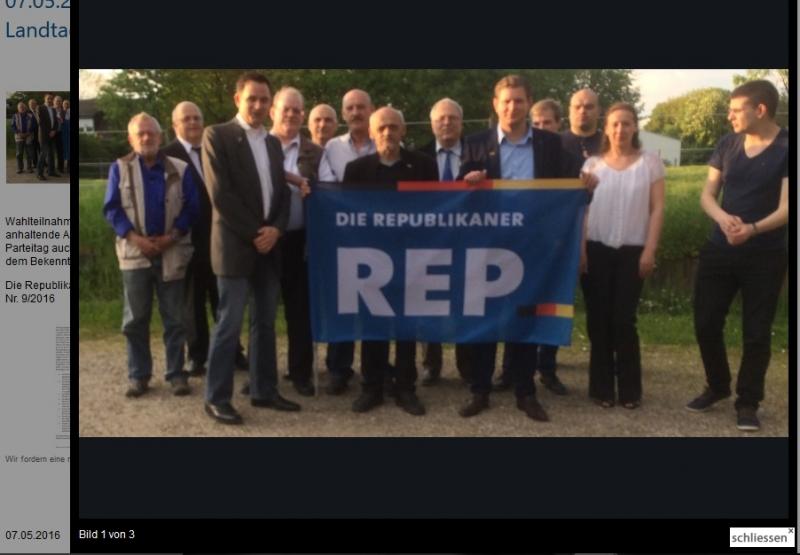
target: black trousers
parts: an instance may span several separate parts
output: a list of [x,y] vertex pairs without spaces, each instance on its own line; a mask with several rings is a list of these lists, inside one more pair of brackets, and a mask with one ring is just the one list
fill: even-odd
[[[442,343],[424,343],[424,353],[423,366],[435,374],[440,375],[443,363]],[[462,344],[455,344],[456,367],[459,374],[465,381],[470,381],[469,362],[469,357],[466,355]]]
[[771,330],[787,265],[787,255],[784,250],[759,252],[735,251],[708,242],[700,252],[694,295],[694,313],[695,331],[709,387],[713,392],[730,393],[731,374],[724,342],[723,329],[730,306],[737,292],[741,291],[743,349],[736,389],[736,408],[747,406],[757,408],[764,395],[764,382],[771,355]]
[[619,403],[639,402],[642,394],[640,345],[636,325],[636,315],[643,282],[639,275],[639,262],[643,246],[625,246],[615,249],[598,242],[587,241],[588,273],[581,276],[581,281],[586,305],[587,329],[591,344],[589,393],[592,398],[605,401],[615,401],[615,376],[617,381]]
[[[538,345],[527,343],[506,343],[505,348],[508,353],[508,360],[510,373],[516,396],[521,397],[535,395],[536,391],[533,375],[536,364],[537,351]],[[461,346],[466,349],[466,354],[471,360],[472,379],[470,389],[473,394],[490,394],[492,387],[492,381],[497,351],[497,343],[476,343]]]
[[287,328],[288,342],[288,374],[292,381],[306,381],[311,378],[313,361],[313,345],[311,332],[308,275],[308,269],[306,257],[306,231],[302,229],[287,232],[281,240],[280,251],[282,272],[281,279],[281,291]]
[[35,169],[38,164],[39,155],[41,150],[38,138],[38,132],[34,133],[34,137],[32,145],[32,153],[33,165]]
[[54,137],[56,148],[57,167],[59,173],[64,173],[64,148],[62,136],[61,131],[58,131]]
[[[187,345],[187,360],[203,366],[207,361],[209,350],[209,329],[206,302],[210,305],[214,322],[218,322],[218,314],[219,298],[216,277],[211,269],[210,260],[193,257],[187,267],[184,291],[185,321]],[[237,352],[244,356],[244,348],[240,341]]]
[[40,144],[40,151],[37,166],[37,173],[40,177],[44,175],[44,166],[47,165],[48,171],[48,175],[52,176],[56,173],[55,162],[55,157],[54,153],[55,149],[55,144],[54,139],[48,137],[48,140]]
[[[364,391],[382,394],[384,386],[384,381],[386,374],[389,370],[389,341],[361,341],[361,365]],[[396,391],[414,392],[417,375],[415,363],[416,355],[416,343],[412,341],[397,341],[395,345],[395,363],[394,374]]]
[[215,275],[213,274],[209,260],[194,256],[188,265],[185,280],[184,296],[186,311],[187,345],[188,359],[198,364],[206,364],[209,349],[209,329],[206,302],[210,304],[213,318],[216,323],[219,300]]
[[[535,370],[539,370],[540,374],[544,377],[551,378],[555,378],[557,365],[556,360],[558,350],[558,346],[540,344],[535,358],[528,361]],[[511,355],[513,350],[505,347],[503,356],[501,381],[508,383],[513,383],[511,367]]]

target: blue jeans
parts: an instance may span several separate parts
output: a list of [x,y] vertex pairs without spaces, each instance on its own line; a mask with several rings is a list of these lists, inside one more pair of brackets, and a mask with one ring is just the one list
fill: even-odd
[[163,338],[165,344],[167,366],[165,379],[169,381],[182,373],[184,362],[183,345],[185,341],[185,332],[182,317],[183,280],[163,282],[161,258],[151,260],[152,266],[148,268],[122,271],[124,303],[122,331],[126,338],[128,359],[129,378],[146,380],[152,377],[152,361],[149,330],[152,310],[153,293],[155,289],[164,329]]
[[238,346],[244,312],[252,290],[253,298],[250,310],[249,362],[250,366],[250,399],[263,399],[277,393],[277,365],[275,323],[279,292],[279,277],[273,253],[258,256],[253,274],[248,277],[236,278],[217,276],[219,299],[219,318],[212,333],[208,361],[208,371],[206,387],[206,401],[213,404],[229,403],[232,399],[233,389],[234,359]]
[[23,171],[24,167],[23,159],[26,154],[28,163],[28,169],[33,169],[34,164],[33,157],[33,144],[27,144],[23,141],[16,141],[16,153],[17,167],[19,171]]
[[47,164],[48,170],[48,175],[52,176],[56,173],[55,160],[55,150],[56,146],[53,138],[48,138],[47,141],[40,144],[40,148],[41,148],[38,160],[37,169],[37,173],[40,177],[44,175],[44,165]]

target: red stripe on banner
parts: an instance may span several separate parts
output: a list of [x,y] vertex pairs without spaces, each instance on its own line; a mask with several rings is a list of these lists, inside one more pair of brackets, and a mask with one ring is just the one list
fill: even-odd
[[540,304],[536,306],[536,316],[557,316],[557,304],[553,303],[549,303],[547,304]]
[[485,180],[474,184],[468,184],[464,181],[433,182],[431,181],[400,181],[397,185],[397,190],[406,192],[433,191],[457,191],[481,189],[493,189],[493,180]]

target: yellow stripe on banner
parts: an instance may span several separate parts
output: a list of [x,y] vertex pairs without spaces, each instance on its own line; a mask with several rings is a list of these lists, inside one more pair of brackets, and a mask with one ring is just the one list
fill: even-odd
[[580,179],[571,178],[567,179],[557,179],[552,179],[516,180],[493,180],[493,189],[583,189],[584,187]]
[[573,318],[574,316],[574,309],[573,305],[557,304],[556,307],[556,316],[562,317]]

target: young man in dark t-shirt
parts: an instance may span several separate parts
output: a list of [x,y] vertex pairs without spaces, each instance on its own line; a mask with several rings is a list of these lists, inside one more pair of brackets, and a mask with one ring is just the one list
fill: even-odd
[[[735,131],[721,139],[709,162],[709,175],[700,200],[703,209],[716,223],[709,241],[701,250],[695,288],[694,313],[696,335],[706,373],[707,390],[687,405],[687,409],[698,412],[707,410],[716,402],[730,396],[731,377],[723,336],[725,317],[736,293],[741,290],[742,305],[743,352],[736,388],[737,427],[747,432],[760,429],[757,410],[764,393],[764,380],[771,353],[771,329],[787,264],[786,234],[788,219],[788,133],[774,122],[779,94],[771,82],[759,80],[743,84],[732,91],[728,117]],[[720,191],[724,194],[721,204],[717,201]]]

